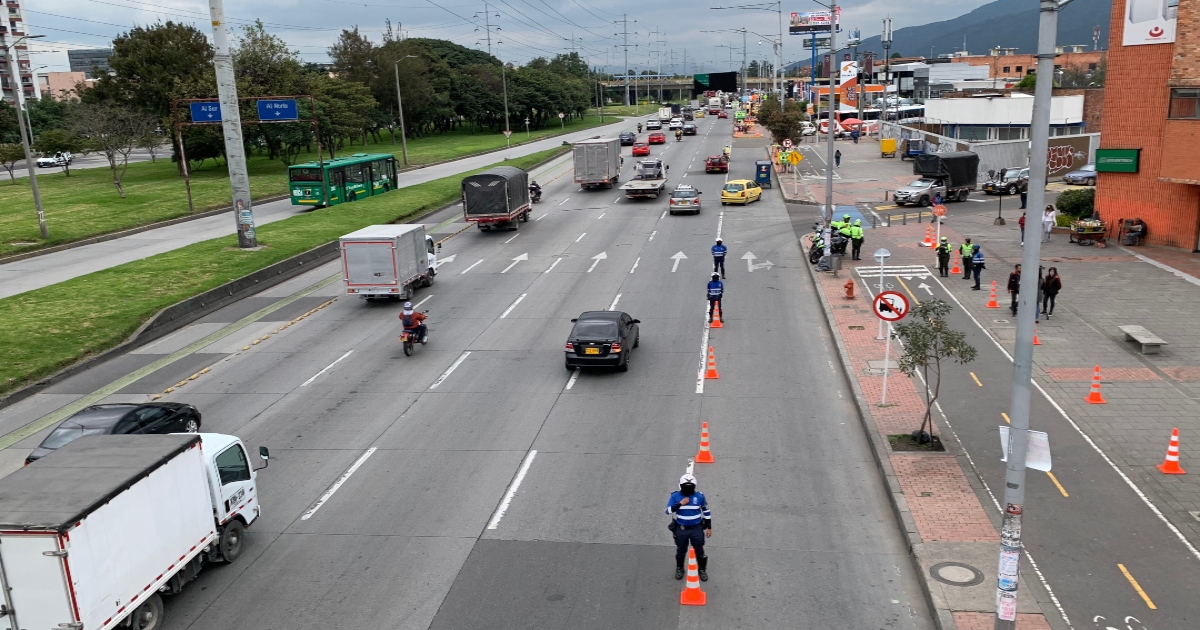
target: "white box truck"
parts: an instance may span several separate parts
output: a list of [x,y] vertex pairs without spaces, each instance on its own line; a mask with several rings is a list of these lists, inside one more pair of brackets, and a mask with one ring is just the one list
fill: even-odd
[[598,187],[611,188],[619,180],[622,160],[620,142],[618,138],[595,138],[581,141],[574,145],[573,154],[575,181],[584,189]]
[[209,562],[233,562],[242,551],[244,530],[261,515],[254,470],[244,444],[237,437],[215,434],[174,434],[166,435],[120,435],[83,437],[0,480],[0,630],[160,628],[164,622],[162,594],[176,594]]
[[411,299],[416,288],[432,286],[437,265],[434,242],[426,233],[423,224],[390,224],[369,226],[339,238],[346,293],[370,299],[376,298]]
[[658,114],[658,118],[662,123],[666,123],[670,121],[675,115],[673,110],[670,106],[660,107]]

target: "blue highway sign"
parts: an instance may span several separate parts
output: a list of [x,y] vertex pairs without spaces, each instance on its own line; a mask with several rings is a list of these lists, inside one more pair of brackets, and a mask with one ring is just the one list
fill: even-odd
[[298,120],[298,111],[295,99],[287,99],[285,100],[257,100],[257,107],[258,113],[260,121],[271,121],[294,120]]
[[222,122],[220,106],[219,102],[194,102],[190,103],[191,117],[193,122]]

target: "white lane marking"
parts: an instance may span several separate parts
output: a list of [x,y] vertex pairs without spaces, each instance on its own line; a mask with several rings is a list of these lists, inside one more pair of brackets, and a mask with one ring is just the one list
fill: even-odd
[[515,494],[528,471],[537,452],[536,450],[530,450],[523,461],[517,473],[506,492],[503,499],[487,525],[487,529],[492,530],[496,529],[500,521],[506,512]]
[[654,237],[657,233],[656,229],[655,231],[653,231],[648,240],[648,241],[652,241]]
[[581,241],[586,235],[586,232],[582,234],[575,240],[575,243],[577,243]]
[[[706,325],[704,328],[702,338],[702,350],[698,373],[698,377],[696,389],[696,394],[703,394],[704,388],[705,374],[710,328]],[[704,314],[707,318],[707,306],[705,306]]]
[[667,213],[667,212],[665,209],[660,216],[660,220],[664,219],[666,217]]
[[717,225],[716,238],[721,240],[722,236],[724,211],[721,211],[719,215],[718,226]]
[[302,521],[309,520],[333,495],[350,477],[377,449],[376,447],[371,447],[364,452],[329,488],[318,500],[312,507],[301,516]]
[[575,369],[572,375],[569,379],[565,387],[566,390],[570,390],[576,382],[581,371],[580,367]]
[[438,387],[471,353],[470,351],[466,351],[430,386],[430,389],[434,389]]
[[569,199],[569,195],[568,197],[563,199],[558,205],[563,205]]
[[607,310],[610,311],[614,311],[622,295],[623,294],[617,294]]
[[633,265],[630,270],[630,274],[634,273],[640,262],[640,257],[638,257]]
[[507,244],[509,243],[520,235],[519,231],[518,233],[503,242],[503,244]]
[[556,258],[552,263],[549,268],[544,271],[543,273],[548,273],[563,259],[561,258]]
[[686,173],[681,177],[685,178],[687,177],[688,173]]
[[414,310],[418,308],[435,295],[431,294],[426,297],[414,305]]
[[602,214],[598,216],[597,219],[601,219],[606,215],[606,211],[605,213],[600,213]]
[[549,215],[547,214],[549,213],[544,213],[544,214],[536,218],[534,222],[539,221]]
[[460,272],[460,276],[461,275],[466,273],[476,266],[482,263],[484,259],[481,259],[474,263],[467,268]]
[[611,203],[615,204],[619,202],[621,198],[622,197],[618,197]]
[[523,293],[500,315],[500,319],[506,318],[517,305],[526,297],[527,293]]
[[685,470],[686,474],[693,474],[694,468],[694,461],[693,457],[688,459],[688,464]]
[[521,261],[527,261],[529,258],[526,252],[511,259],[513,262],[500,272],[502,273],[506,273],[514,267]]
[[333,362],[301,384],[300,387],[304,387],[311,383],[336,365],[351,354],[354,350],[350,350]]

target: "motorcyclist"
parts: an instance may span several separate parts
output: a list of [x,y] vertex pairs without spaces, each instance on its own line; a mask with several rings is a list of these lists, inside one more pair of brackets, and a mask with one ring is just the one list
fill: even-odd
[[730,158],[731,156],[731,147],[730,145],[726,145],[723,149],[723,154],[726,158]]
[[636,127],[638,133],[641,133],[643,129],[643,127],[642,123],[638,123]]
[[405,302],[400,318],[405,331],[416,335],[418,341],[424,345],[427,340],[427,328],[424,322],[427,316],[423,313],[414,311],[413,306],[411,302]]
[[535,200],[540,200],[542,189],[538,183],[534,179],[529,185],[529,190],[531,197]]
[[678,142],[682,139],[682,131],[678,129],[675,132],[675,136]]

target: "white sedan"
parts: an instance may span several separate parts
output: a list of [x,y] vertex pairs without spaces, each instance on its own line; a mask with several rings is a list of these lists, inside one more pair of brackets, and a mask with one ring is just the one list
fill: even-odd
[[668,130],[682,130],[684,124],[682,118],[674,118],[669,121],[668,126]]

